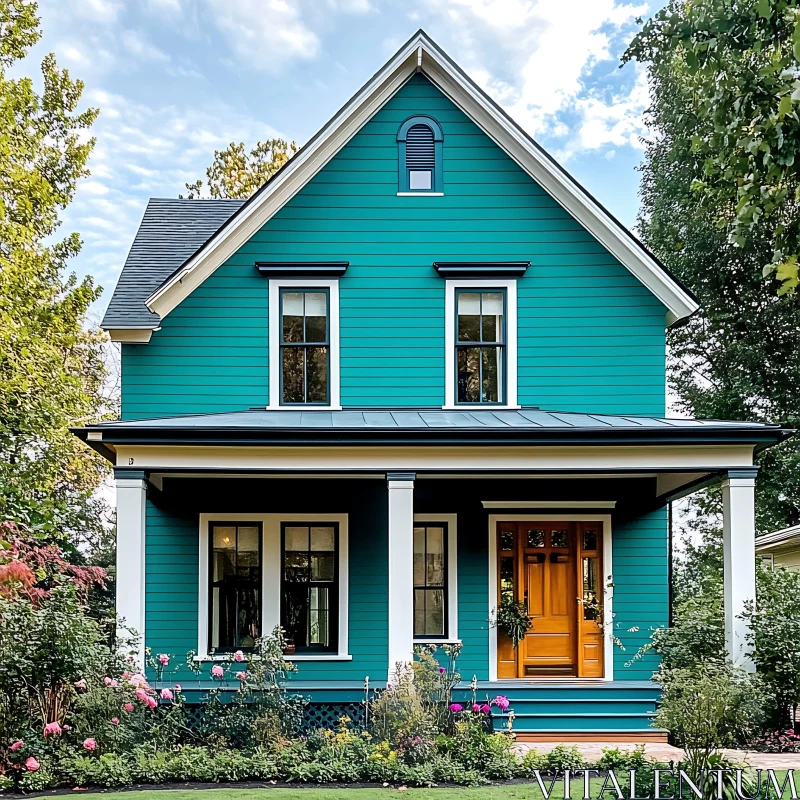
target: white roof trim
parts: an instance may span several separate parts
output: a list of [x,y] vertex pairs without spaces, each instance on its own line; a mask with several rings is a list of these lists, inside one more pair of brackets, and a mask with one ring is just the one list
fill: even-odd
[[145,302],[148,308],[163,318],[245,243],[287,202],[310,181],[415,72],[421,71],[602,244],[666,306],[668,325],[688,316],[698,309],[697,303],[616,220],[576,184],[529,139],[520,128],[469,79],[453,63],[421,30],[369,81],[294,158],[192,257]]
[[771,532],[761,536],[757,537],[755,543],[757,552],[763,548],[767,548],[771,546],[789,542],[796,537],[800,541],[800,524],[783,529]]
[[106,329],[110,337],[112,342],[143,343],[148,343],[154,330],[158,330],[157,326],[156,328],[110,328]]

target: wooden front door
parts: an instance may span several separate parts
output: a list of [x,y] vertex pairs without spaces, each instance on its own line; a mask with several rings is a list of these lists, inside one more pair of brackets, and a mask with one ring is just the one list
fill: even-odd
[[499,603],[507,595],[526,607],[531,620],[531,628],[515,650],[507,636],[498,630],[498,678],[550,676],[602,677],[602,640],[599,580],[599,559],[602,527],[599,522],[498,522]]

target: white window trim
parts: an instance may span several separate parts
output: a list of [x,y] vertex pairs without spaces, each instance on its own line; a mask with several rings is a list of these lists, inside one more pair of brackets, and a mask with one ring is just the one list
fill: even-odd
[[[613,543],[611,515],[591,514],[548,515],[500,514],[490,514],[489,519],[489,593],[488,597],[490,614],[496,610],[498,593],[497,571],[498,567],[497,542],[497,522],[502,521],[520,522],[534,521],[601,522],[603,526],[603,585],[604,637],[603,646],[604,673],[601,679],[584,678],[579,680],[613,681],[614,669],[613,603]],[[489,625],[489,681],[497,681],[497,627]]]
[[[281,410],[294,411],[306,409],[315,410],[341,410],[340,383],[340,320],[339,283],[337,279],[308,279],[276,278],[269,280],[269,312],[268,329],[269,351],[269,410]],[[280,405],[280,290],[287,288],[324,288],[329,290],[329,365],[330,405],[304,404]]]
[[446,639],[436,638],[413,638],[414,644],[455,644],[461,641],[458,636],[458,591],[457,514],[414,514],[414,523],[425,523],[442,522],[447,524],[447,570],[448,635]]
[[348,652],[349,632],[349,620],[348,605],[349,599],[348,514],[279,514],[201,513],[199,519],[198,637],[197,660],[230,660],[228,655],[212,655],[208,653],[209,563],[209,523],[217,521],[244,522],[257,522],[262,524],[262,634],[269,634],[280,622],[281,552],[281,522],[334,522],[339,524],[339,582],[338,653],[306,654],[286,656],[286,661],[347,661],[353,658]]
[[[485,409],[490,410],[515,409],[520,408],[517,401],[518,386],[517,363],[517,281],[513,279],[453,279],[445,281],[445,402],[443,409],[449,410],[464,409],[478,410]],[[507,341],[505,345],[506,355],[506,400],[504,404],[456,405],[455,358],[455,340],[456,310],[455,305],[456,289],[504,289],[506,296],[506,323]]]
[[436,192],[424,191],[416,192],[413,191],[409,192],[397,192],[395,196],[402,197],[440,197],[444,196],[444,192]]

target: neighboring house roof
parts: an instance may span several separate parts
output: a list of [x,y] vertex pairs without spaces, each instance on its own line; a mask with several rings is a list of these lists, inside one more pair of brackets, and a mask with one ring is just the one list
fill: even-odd
[[782,440],[794,432],[777,425],[743,422],[552,412],[535,409],[489,411],[396,408],[376,410],[259,410],[101,423],[73,430],[82,439],[99,448],[107,444],[136,443],[253,444],[334,442],[340,445],[351,443],[369,444],[406,443],[430,444],[470,442],[514,444],[571,443],[617,444],[632,443],[750,443],[766,446]]
[[150,199],[102,322],[103,329],[150,330],[158,326],[160,318],[146,307],[145,300],[194,253],[244,204],[245,200],[210,200]]
[[768,533],[757,537],[756,542],[756,551],[770,550],[774,547],[790,545],[794,543],[800,548],[800,525],[796,525],[790,527]]
[[640,242],[537,144],[448,57],[423,31],[418,31],[319,132],[235,213],[221,223],[216,231],[203,242],[153,288],[155,281],[148,279],[150,293],[145,302],[152,313],[149,324],[153,328],[248,240],[319,172],[382,106],[417,72],[421,72],[466,114],[604,246],[665,305],[668,323],[673,324],[691,315],[699,307],[696,299]]

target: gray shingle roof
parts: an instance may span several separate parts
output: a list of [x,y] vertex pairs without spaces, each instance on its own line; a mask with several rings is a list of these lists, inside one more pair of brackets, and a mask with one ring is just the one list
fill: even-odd
[[148,204],[102,322],[102,328],[156,328],[160,318],[146,307],[145,300],[196,251],[244,204],[245,200],[209,200],[151,199]]

